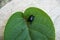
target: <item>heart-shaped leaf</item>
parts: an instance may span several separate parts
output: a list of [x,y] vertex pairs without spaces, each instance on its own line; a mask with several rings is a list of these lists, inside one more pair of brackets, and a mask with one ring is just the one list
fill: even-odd
[[[4,36],[4,40],[55,40],[55,31],[54,26],[50,18],[45,12],[40,9],[33,7],[29,7],[31,8],[26,9],[24,13],[24,14],[21,12],[17,12],[12,15],[9,19],[5,27]],[[29,18],[32,18],[33,21],[31,22]],[[31,16],[31,15],[34,16],[34,21],[33,18],[29,16]],[[30,21],[27,21],[28,20]]]

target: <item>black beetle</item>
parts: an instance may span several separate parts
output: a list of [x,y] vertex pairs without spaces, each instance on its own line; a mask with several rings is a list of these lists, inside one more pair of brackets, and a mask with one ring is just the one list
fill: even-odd
[[34,18],[34,16],[32,15],[30,15],[27,21],[29,22],[33,22]]

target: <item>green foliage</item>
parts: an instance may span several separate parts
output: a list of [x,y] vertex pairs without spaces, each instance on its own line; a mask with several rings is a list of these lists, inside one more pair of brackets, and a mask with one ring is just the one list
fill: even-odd
[[[21,12],[17,12],[12,15],[9,19],[5,27],[4,36],[4,40],[55,40],[55,31],[54,26],[51,19],[50,18],[45,12],[40,9],[33,7],[29,7],[31,8],[27,8],[24,13],[24,14]],[[31,23],[27,21],[30,15],[33,15],[34,17],[34,19],[32,23]]]

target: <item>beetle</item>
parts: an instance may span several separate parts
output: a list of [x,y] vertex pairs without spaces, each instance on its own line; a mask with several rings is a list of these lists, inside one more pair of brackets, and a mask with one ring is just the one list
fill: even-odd
[[33,21],[35,17],[32,15],[30,15],[27,21],[29,22],[33,22]]

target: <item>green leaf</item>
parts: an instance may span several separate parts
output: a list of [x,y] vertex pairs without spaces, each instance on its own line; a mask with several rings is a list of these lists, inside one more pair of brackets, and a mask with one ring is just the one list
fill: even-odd
[[21,12],[17,12],[13,14],[9,19],[6,25],[4,35],[4,40],[30,40],[30,38],[27,26],[25,21],[23,17],[23,13]]
[[[12,15],[9,19],[5,27],[4,36],[4,40],[55,40],[55,31],[53,23],[49,16],[43,11],[40,9],[33,7],[29,7],[31,8],[27,8],[24,13],[24,14],[21,12],[17,12]],[[34,20],[31,22],[33,23],[31,23],[27,21],[32,14],[34,16]]]
[[[51,19],[50,18],[45,12],[40,9],[33,7],[26,9],[24,13],[24,15],[26,18],[27,21],[30,15],[36,16],[34,17],[34,21],[30,24],[28,24],[28,27],[31,39],[34,40],[55,40],[55,31],[54,26]],[[27,23],[29,23],[28,21]]]

